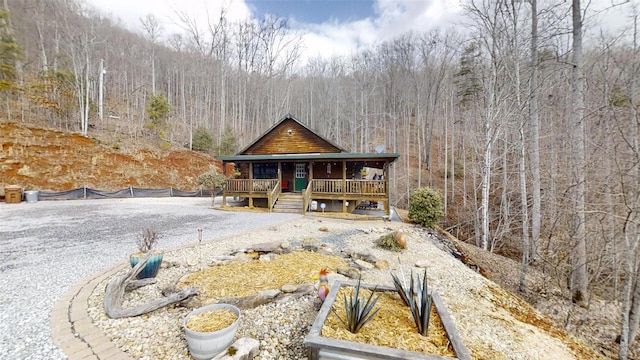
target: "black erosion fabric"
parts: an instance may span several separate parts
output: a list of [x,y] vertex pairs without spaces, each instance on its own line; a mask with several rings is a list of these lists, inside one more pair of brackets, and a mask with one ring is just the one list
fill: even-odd
[[[131,187],[123,189],[111,191],[103,190],[98,190],[84,187],[65,191],[54,192],[56,191],[38,191],[38,200],[64,200],[87,199],[117,198],[150,197],[210,197],[213,191],[204,189],[191,191],[179,190],[171,188],[157,189]],[[217,190],[214,195],[221,195],[223,191]]]

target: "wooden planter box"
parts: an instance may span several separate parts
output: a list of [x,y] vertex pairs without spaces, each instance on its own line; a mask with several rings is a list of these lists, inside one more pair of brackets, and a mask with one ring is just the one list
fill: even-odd
[[[434,305],[441,320],[456,356],[455,358],[403,350],[324,337],[321,334],[322,328],[330,312],[341,286],[355,287],[356,282],[344,282],[336,281],[332,286],[314,322],[310,331],[304,341],[308,348],[308,356],[310,360],[333,359],[375,359],[398,360],[435,360],[452,359],[471,360],[471,357],[460,338],[450,316],[439,295],[435,291],[432,295]],[[395,292],[395,288],[386,286],[376,286],[369,284],[361,284],[361,288],[374,289],[378,291],[391,291]]]

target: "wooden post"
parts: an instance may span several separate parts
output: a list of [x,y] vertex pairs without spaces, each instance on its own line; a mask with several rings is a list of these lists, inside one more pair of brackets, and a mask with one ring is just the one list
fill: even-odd
[[248,163],[249,167],[249,202],[248,204],[249,208],[253,208],[253,180],[254,182],[253,175],[253,163],[251,162]]
[[385,165],[383,171],[384,180],[385,184],[385,190],[387,199],[384,203],[385,212],[386,216],[390,216],[390,198],[391,200],[389,181],[389,162],[387,161],[386,160]]
[[343,174],[343,178],[342,183],[343,181],[342,190],[342,195],[343,199],[342,204],[342,212],[345,213],[347,212],[346,203],[346,173],[347,169],[346,165],[346,161],[343,160],[342,163]]

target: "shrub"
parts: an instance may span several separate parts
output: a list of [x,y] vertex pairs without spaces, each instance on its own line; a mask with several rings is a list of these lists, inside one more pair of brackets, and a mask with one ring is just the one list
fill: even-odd
[[140,253],[146,253],[150,251],[155,247],[157,243],[159,238],[159,234],[153,229],[149,228],[145,228],[142,232],[140,238],[136,240],[136,244],[138,249]]
[[206,129],[202,127],[198,127],[195,131],[193,135],[192,149],[196,151],[207,152],[211,150],[213,146],[213,137],[211,133]]
[[380,237],[376,242],[377,246],[391,251],[398,252],[402,251],[404,248],[400,247],[397,241],[398,231],[394,231]]
[[409,204],[409,220],[426,227],[431,227],[444,217],[443,204],[443,199],[439,192],[430,188],[426,187],[414,190],[410,195]]

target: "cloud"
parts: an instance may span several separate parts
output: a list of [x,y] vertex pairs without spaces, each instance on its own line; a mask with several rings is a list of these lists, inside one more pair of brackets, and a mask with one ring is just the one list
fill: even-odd
[[444,28],[450,26],[455,26],[456,19],[460,16],[461,8],[458,0],[420,0],[377,0],[374,5],[375,17],[346,22],[330,21],[320,24],[292,23],[306,34],[303,37],[307,50],[306,57],[341,55],[348,55],[362,49],[368,48],[383,41],[389,40],[409,31],[423,32],[438,28]]
[[[319,24],[299,22],[295,17],[291,18],[289,24],[295,32],[302,35],[305,51],[302,57],[306,59],[317,56],[328,57],[335,55],[349,55],[395,37],[410,30],[422,32],[451,25],[451,19],[459,16],[460,10],[459,0],[374,0],[374,15],[370,17],[343,21],[333,19]],[[195,21],[204,32],[209,22],[216,24],[221,8],[226,8],[227,21],[246,20],[253,12],[244,0],[224,0],[220,1],[192,0],[84,0],[116,18],[120,18],[131,30],[142,32],[140,19],[152,12],[162,24],[165,37],[174,33],[184,33],[183,26],[178,19],[177,10]]]
[[223,7],[226,11],[227,19],[231,21],[246,19],[251,12],[243,0],[225,0],[221,1],[191,0],[84,0],[89,4],[115,19],[120,19],[128,29],[138,32],[142,30],[140,19],[149,14],[153,14],[163,26],[165,36],[175,33],[183,33],[183,27],[176,12],[180,12],[190,18],[195,19],[198,25],[204,29],[209,21],[213,23],[217,22],[220,11]]

